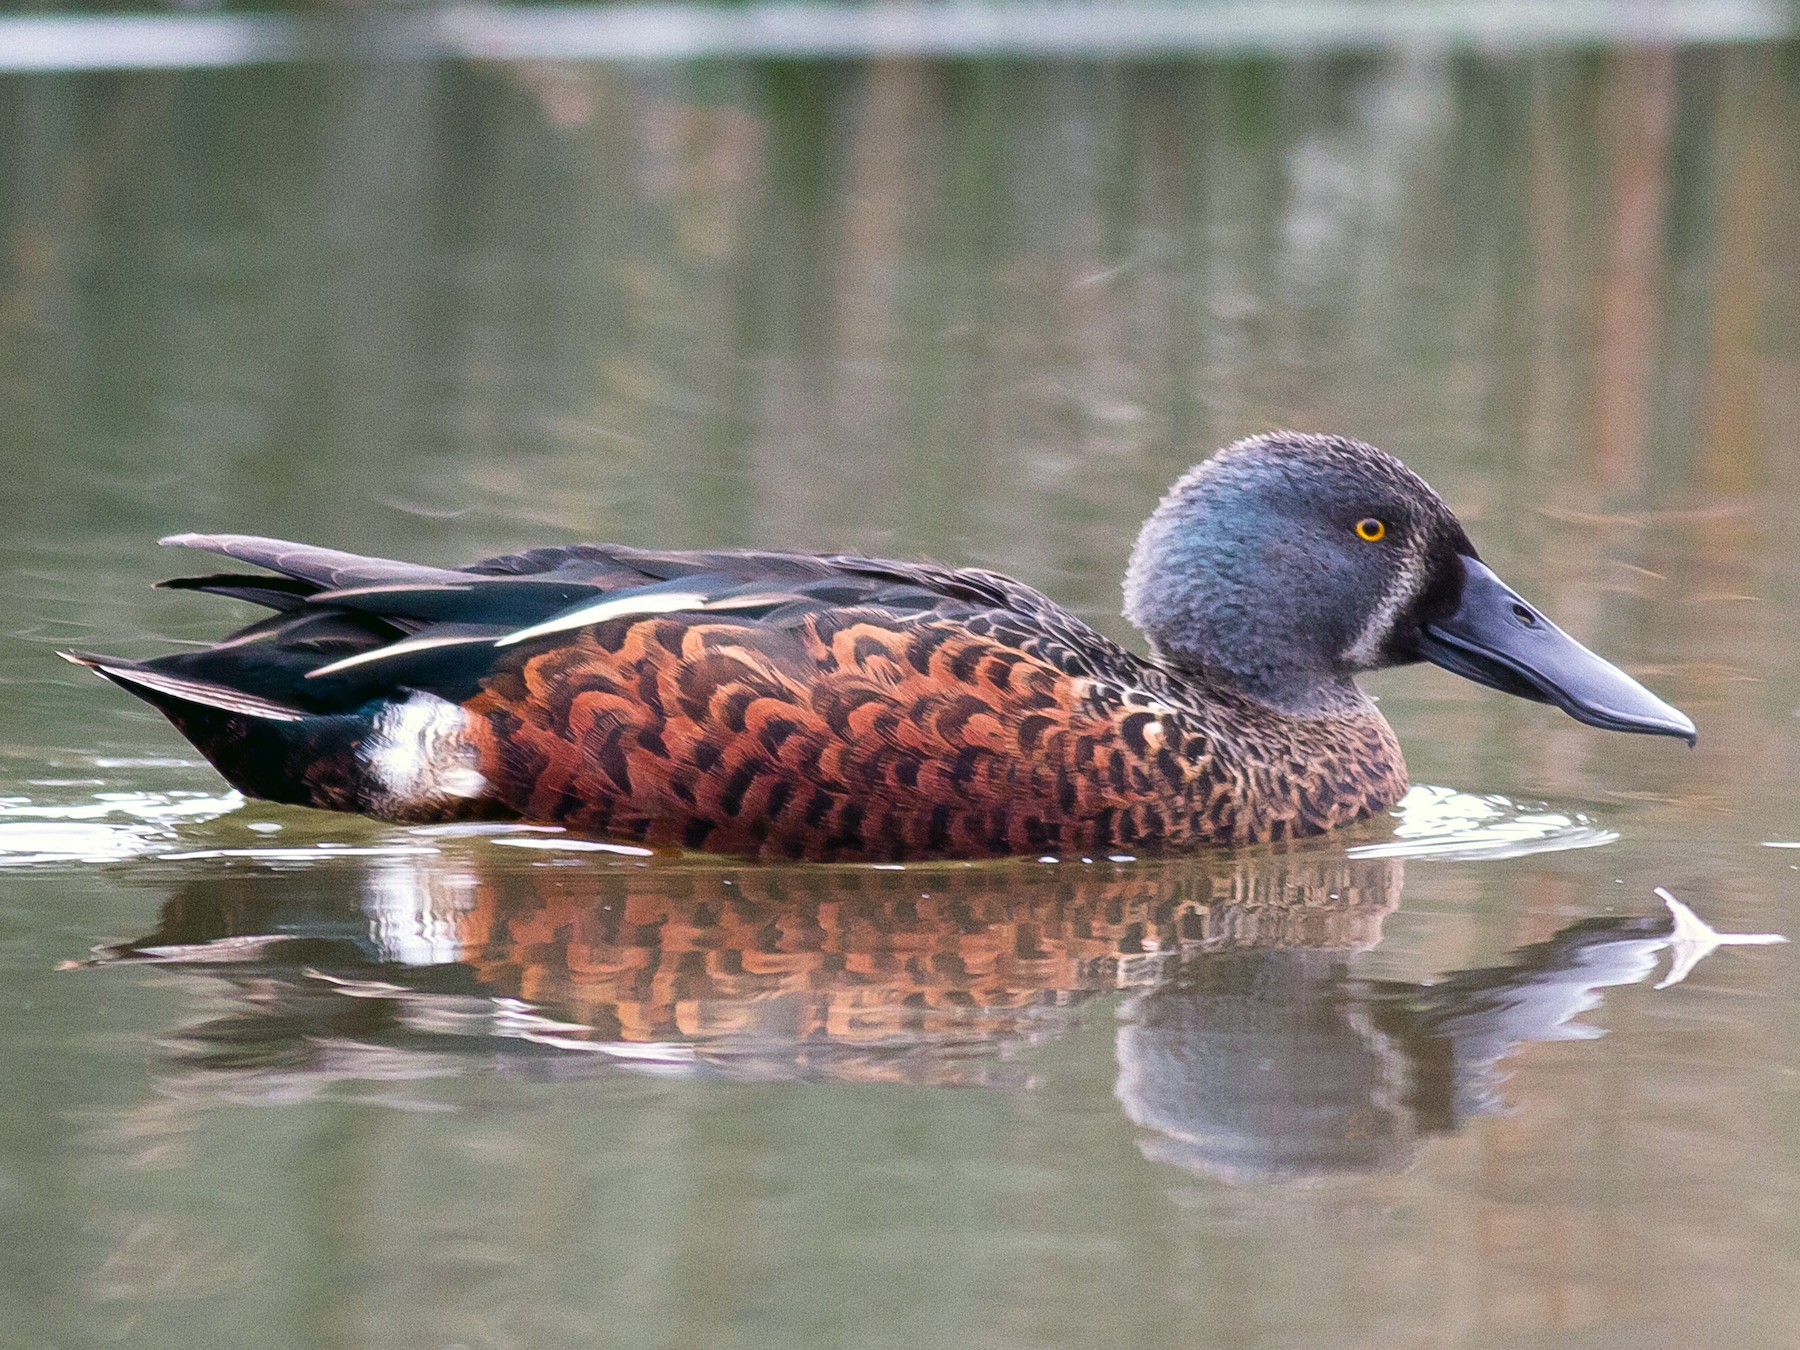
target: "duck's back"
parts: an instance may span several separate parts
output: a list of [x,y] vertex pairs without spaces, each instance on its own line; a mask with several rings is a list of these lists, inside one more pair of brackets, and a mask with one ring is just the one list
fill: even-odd
[[[751,855],[878,859],[1108,851],[1194,842],[1238,842],[1326,828],[1390,803],[1405,779],[1381,718],[1299,728],[1271,723],[1264,710],[1217,695],[1199,700],[1032,589],[991,573],[853,557],[754,552],[652,552],[600,545],[541,549],[458,569],[428,568],[243,536],[181,536],[173,541],[272,569],[277,576],[211,576],[170,583],[253,601],[277,612],[215,647],[141,663],[79,657],[162,709],[235,785],[255,796],[416,821],[500,816],[561,825],[606,837]],[[1295,758],[1318,760],[1318,774],[1292,782]]]

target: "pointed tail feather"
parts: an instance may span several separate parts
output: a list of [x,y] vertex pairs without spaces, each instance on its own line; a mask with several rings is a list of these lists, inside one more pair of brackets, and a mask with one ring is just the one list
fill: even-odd
[[67,660],[90,669],[148,703],[168,719],[236,789],[250,796],[278,802],[343,810],[358,810],[362,775],[354,753],[358,738],[368,725],[368,719],[342,715],[308,715],[299,709],[211,682],[174,675],[144,663],[79,651],[59,652]]
[[507,814],[501,804],[487,799],[475,745],[465,735],[462,709],[427,693],[377,697],[343,710],[313,711],[149,663],[79,651],[64,651],[57,654],[104,677],[152,705],[241,793],[270,801],[369,814],[390,820],[441,821]]
[[287,722],[302,721],[308,714],[303,710],[217,683],[171,674],[136,661],[73,650],[56,653],[67,661],[93,670],[108,680],[144,697],[152,694],[241,716]]

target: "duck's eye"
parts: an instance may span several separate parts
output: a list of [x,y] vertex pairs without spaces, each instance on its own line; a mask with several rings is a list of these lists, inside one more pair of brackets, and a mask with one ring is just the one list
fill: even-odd
[[1370,517],[1359,520],[1354,527],[1356,533],[1360,539],[1369,542],[1377,542],[1384,538],[1387,528],[1385,522],[1377,518]]

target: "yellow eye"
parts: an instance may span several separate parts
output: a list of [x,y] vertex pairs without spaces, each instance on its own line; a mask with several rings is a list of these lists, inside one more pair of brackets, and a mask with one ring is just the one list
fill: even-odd
[[1378,518],[1364,518],[1356,523],[1354,529],[1359,538],[1368,542],[1376,542],[1384,538],[1387,530],[1386,524]]

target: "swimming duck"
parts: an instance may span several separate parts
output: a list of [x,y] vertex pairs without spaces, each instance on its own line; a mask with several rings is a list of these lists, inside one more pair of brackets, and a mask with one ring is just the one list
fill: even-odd
[[1691,720],[1562,632],[1486,567],[1446,503],[1393,456],[1349,438],[1276,431],[1230,445],[1180,478],[1142,528],[1124,581],[1125,616],[1149,637],[1148,657],[1125,650],[1032,588],[994,572],[860,557],[755,551],[653,551],[607,545],[545,547],[448,570],[249,536],[184,534],[162,540],[268,570],[183,578],[162,584],[247,601],[275,612],[209,648],[141,661],[63,652],[160,709],[239,791],[254,797],[413,822],[500,818],[558,825],[603,838],[751,856],[874,860],[1136,851],[1261,842],[1323,832],[1392,807],[1409,785],[1397,739],[1356,676],[1422,660],[1602,728],[1696,739]]

